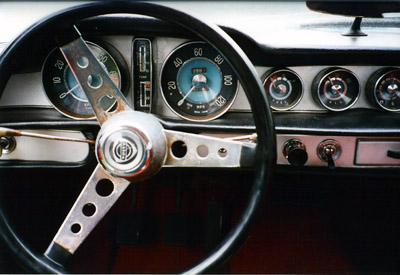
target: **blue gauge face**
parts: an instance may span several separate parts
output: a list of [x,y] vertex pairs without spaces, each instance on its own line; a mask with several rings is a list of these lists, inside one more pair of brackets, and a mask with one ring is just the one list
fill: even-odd
[[164,99],[170,108],[178,115],[186,119],[196,121],[204,121],[213,119],[221,115],[227,111],[232,104],[237,94],[237,78],[229,64],[219,52],[209,45],[203,42],[192,42],[182,45],[173,51],[164,64],[161,74],[161,87]]
[[217,65],[210,60],[205,58],[200,58],[196,57],[189,60],[184,63],[178,73],[177,79],[178,83],[178,88],[182,95],[186,96],[186,100],[192,103],[197,104],[207,103],[215,99],[221,90],[222,86],[222,75]]
[[[94,113],[84,93],[80,87],[59,49],[55,49],[47,57],[42,69],[42,80],[44,88],[48,97],[51,102],[60,112],[69,117],[83,119],[90,118],[94,118]],[[99,46],[91,42],[87,42],[90,49],[99,61],[103,68],[109,75],[115,84],[120,88],[121,86],[121,75],[117,64],[108,52]],[[106,110],[110,110],[116,101],[112,98],[108,98],[101,102],[101,107]]]
[[88,102],[88,101],[84,93],[80,87],[79,86],[77,81],[69,67],[67,67],[65,75],[65,85],[67,89],[67,91],[70,91],[71,96],[80,101]]

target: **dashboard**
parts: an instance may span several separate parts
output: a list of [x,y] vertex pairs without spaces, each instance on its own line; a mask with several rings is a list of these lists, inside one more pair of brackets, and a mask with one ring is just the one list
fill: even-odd
[[[341,35],[350,25],[353,19],[310,12],[302,2],[255,2],[240,14],[243,3],[235,3],[230,7],[232,14],[248,19],[251,13],[256,15],[242,24],[230,18],[219,18],[216,13],[223,3],[209,3],[216,9],[203,17],[221,25],[236,41],[251,59],[262,81],[274,113],[277,133],[277,164],[284,167],[295,166],[357,168],[395,168],[400,166],[400,131],[398,127],[400,107],[400,72],[399,51],[398,18],[364,19],[364,30],[369,35],[360,37],[350,37]],[[226,136],[245,136],[254,133],[251,109],[239,81],[225,58],[195,35],[166,22],[146,17],[109,15],[85,20],[76,24],[90,48],[116,85],[123,92],[134,109],[155,114],[166,128],[181,129],[200,134]],[[62,56],[51,41],[38,36],[38,40],[47,42],[31,46],[36,57],[27,59],[23,66],[13,72],[0,98],[0,111],[5,114],[0,121],[2,125],[27,128],[38,118],[43,118],[44,129],[30,129],[38,132],[85,137],[77,125],[95,127],[93,112]],[[13,165],[14,160],[20,163],[82,164],[90,155],[89,145],[75,144],[69,159],[65,159],[65,152],[56,148],[45,150],[46,145],[40,140],[18,137],[16,149],[1,156],[0,165]],[[168,5],[194,13],[200,3],[180,3],[172,2]],[[102,103],[107,110],[112,110],[114,102],[111,97]],[[291,13],[298,15],[290,23],[280,18]],[[23,148],[38,148],[30,155],[22,154]],[[261,13],[271,7],[278,11],[270,16]],[[54,129],[54,125],[63,124],[75,129]],[[55,10],[71,4],[62,3],[54,6]],[[6,31],[1,46],[9,43]],[[97,85],[95,78],[91,84]]]

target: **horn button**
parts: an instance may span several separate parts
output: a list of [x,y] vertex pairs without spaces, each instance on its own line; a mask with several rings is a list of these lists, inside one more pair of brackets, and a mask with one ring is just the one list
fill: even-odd
[[140,167],[142,162],[147,159],[145,147],[141,139],[138,135],[133,132],[129,130],[121,130],[116,132],[112,133],[106,138],[103,146],[104,156],[105,160],[107,161],[108,165],[115,169],[129,171],[136,167]]
[[107,172],[114,176],[130,179],[141,180],[145,179],[153,175],[161,168],[165,161],[166,157],[166,136],[160,123],[152,115],[136,112],[124,112],[111,117],[108,121],[104,123],[97,138],[96,147],[96,156],[99,162]]

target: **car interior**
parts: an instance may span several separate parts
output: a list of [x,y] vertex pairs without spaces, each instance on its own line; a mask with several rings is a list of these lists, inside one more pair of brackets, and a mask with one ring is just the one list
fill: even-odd
[[303,274],[307,273],[396,274],[400,273],[400,115],[400,1],[231,1],[0,1],[0,273],[140,273]]

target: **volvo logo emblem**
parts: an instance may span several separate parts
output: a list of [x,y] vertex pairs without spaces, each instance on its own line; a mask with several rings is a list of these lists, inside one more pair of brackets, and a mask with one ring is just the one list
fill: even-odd
[[113,150],[114,160],[118,163],[125,163],[129,162],[136,156],[137,152],[137,150],[136,145],[128,140],[124,139],[118,139],[118,140],[114,142]]

